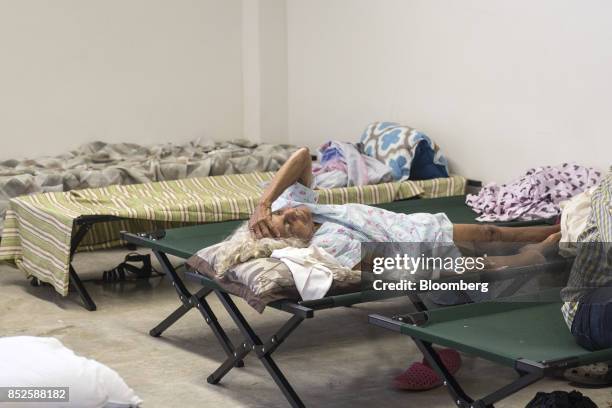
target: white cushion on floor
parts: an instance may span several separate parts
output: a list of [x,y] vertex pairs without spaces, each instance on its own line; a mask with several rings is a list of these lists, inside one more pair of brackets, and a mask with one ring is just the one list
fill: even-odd
[[[0,387],[69,387],[69,402],[63,403],[45,403],[44,406],[55,407],[104,408],[118,408],[139,407],[142,401],[114,370],[94,360],[78,356],[55,338],[44,337],[18,336],[0,338]],[[29,403],[22,402],[11,404],[0,404],[4,407],[41,407],[42,403]]]

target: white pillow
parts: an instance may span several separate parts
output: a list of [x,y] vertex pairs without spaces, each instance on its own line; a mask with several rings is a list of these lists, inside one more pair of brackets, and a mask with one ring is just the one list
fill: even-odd
[[[120,408],[139,407],[142,401],[114,370],[94,360],[78,356],[71,350],[67,348],[57,339],[48,337],[17,336],[0,338],[0,387],[69,387],[69,402],[57,403],[45,403],[44,406],[57,407],[104,408]],[[0,403],[1,407],[34,408],[41,408],[41,403],[17,402],[13,404]]]

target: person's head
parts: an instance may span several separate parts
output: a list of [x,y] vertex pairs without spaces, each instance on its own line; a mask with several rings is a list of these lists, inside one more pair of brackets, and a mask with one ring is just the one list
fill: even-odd
[[310,241],[314,233],[314,224],[311,211],[305,206],[297,206],[299,207],[287,208],[275,211],[272,214],[272,225],[281,233],[280,238],[297,238],[306,241]]

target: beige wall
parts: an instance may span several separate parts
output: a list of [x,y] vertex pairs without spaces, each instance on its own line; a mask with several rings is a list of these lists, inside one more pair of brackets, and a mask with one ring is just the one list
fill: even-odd
[[288,69],[287,28],[286,24],[287,18],[286,0],[261,0],[260,15],[261,84],[261,133],[263,141],[273,143],[288,143]]
[[0,136],[2,143],[0,158],[54,154],[93,140],[151,143],[168,141],[181,142],[200,136],[220,140],[243,136],[241,15],[241,0],[0,0]]
[[572,161],[602,167],[612,164],[612,4],[606,0],[376,0],[288,0],[289,129],[291,142],[313,147],[330,138],[355,140],[369,121],[394,120],[419,128],[439,142],[447,153],[455,170],[467,176],[487,180],[507,181],[531,166]]
[[243,0],[243,71],[244,93],[244,134],[247,139],[272,143],[288,143],[288,64],[287,53],[286,0]]
[[242,65],[243,87],[243,134],[246,139],[257,141],[261,141],[261,61],[260,38],[260,0],[242,0]]
[[144,142],[183,141],[202,136],[220,140],[243,136],[270,142],[288,142],[315,147],[327,139],[356,140],[368,121],[395,120],[421,129],[443,145],[455,171],[477,179],[506,181],[532,165],[575,161],[604,168],[612,163],[612,82],[609,78],[612,71],[612,3],[606,0],[515,0],[209,0],[123,0],[22,0],[0,0],[0,135],[2,142],[0,158],[58,153],[91,140]]

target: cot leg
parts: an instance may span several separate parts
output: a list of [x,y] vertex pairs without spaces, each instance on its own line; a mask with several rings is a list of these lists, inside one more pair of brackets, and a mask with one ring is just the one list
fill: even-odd
[[69,271],[70,283],[72,283],[75,289],[79,295],[82,300],[84,307],[89,311],[96,311],[97,307],[85,287],[83,283],[74,269],[70,263],[69,267]]
[[304,319],[302,316],[294,315],[272,336],[264,343],[254,331],[246,320],[229,295],[223,292],[214,290],[215,292],[241,332],[245,339],[239,348],[212,374],[207,379],[208,383],[216,384],[229,372],[235,359],[244,358],[250,351],[254,351],[283,394],[293,408],[300,408],[305,406],[280,369],[272,358],[271,355],[278,347],[299,325]]
[[453,375],[447,370],[439,356],[433,347],[431,343],[425,342],[416,338],[412,338],[430,365],[443,380],[443,383],[458,407],[463,408],[468,408],[472,407],[473,399],[469,397],[458,383]]
[[[153,251],[161,266],[165,273],[169,276],[182,304],[173,312],[149,332],[152,337],[158,337],[168,328],[188,312],[192,308],[197,308],[206,322],[210,327],[219,342],[228,356],[233,356],[234,350],[235,349],[231,341],[219,323],[214,313],[205,299],[212,291],[210,288],[202,288],[196,294],[192,294],[186,287],[165,253],[155,250]],[[245,364],[239,359],[233,364],[237,367],[241,367]]]
[[497,390],[483,398],[478,400],[481,405],[475,405],[475,407],[492,407],[494,403],[499,401],[542,379],[545,374],[545,370],[541,364],[528,361],[518,360],[515,364],[515,368],[520,377],[513,382]]
[[427,307],[424,303],[419,296],[419,294],[417,293],[409,292],[407,296],[417,311],[419,312],[428,311]]
[[83,303],[83,306],[89,311],[95,311],[97,307],[88,292],[80,278],[72,265],[73,258],[81,242],[93,225],[88,223],[84,223],[80,224],[75,234],[71,239],[71,242],[69,256],[69,282],[77,292]]
[[155,327],[150,330],[149,334],[154,337],[159,337],[167,329],[177,321],[188,312],[192,308],[183,304],[173,312]]
[[[196,307],[192,302],[184,302],[173,312],[168,316],[154,328],[150,330],[149,334],[154,337],[159,337],[167,329],[186,314],[191,308]],[[194,295],[197,299],[202,299],[209,294],[212,290],[207,288],[203,288]]]
[[232,354],[228,356],[224,362],[211,374],[207,378],[207,382],[211,384],[218,384],[225,375],[235,366],[236,366],[236,362],[246,357],[250,352],[252,348],[248,346],[246,342],[243,342],[240,346],[236,348]]
[[456,404],[460,408],[494,408],[493,404],[517,392],[531,384],[536,382],[544,377],[545,368],[540,364],[525,360],[518,360],[515,364],[515,368],[520,377],[513,382],[501,388],[482,398],[475,400],[468,396],[458,383],[455,378],[446,368],[433,347],[431,343],[426,342],[416,338],[412,338],[430,365],[444,381],[443,383]]

